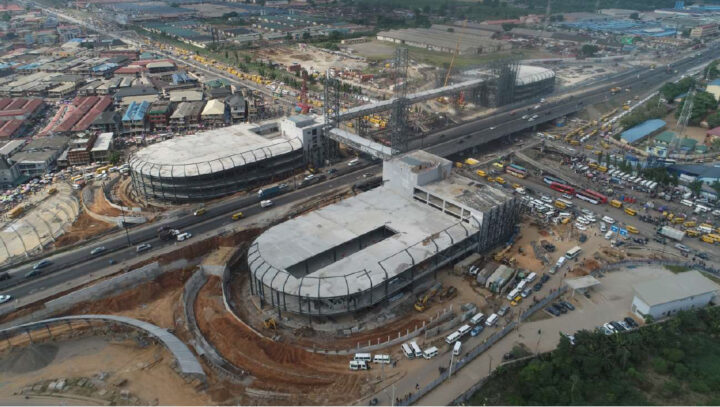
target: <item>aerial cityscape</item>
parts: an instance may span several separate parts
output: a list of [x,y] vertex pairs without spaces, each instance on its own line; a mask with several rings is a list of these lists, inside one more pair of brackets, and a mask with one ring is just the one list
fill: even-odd
[[720,405],[720,113],[720,0],[389,0],[3,0],[0,11],[0,405]]

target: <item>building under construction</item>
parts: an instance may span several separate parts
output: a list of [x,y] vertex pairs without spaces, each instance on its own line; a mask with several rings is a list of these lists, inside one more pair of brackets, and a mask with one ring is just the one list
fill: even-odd
[[297,115],[277,121],[271,121],[259,124],[241,124],[174,138],[144,148],[134,153],[128,161],[134,189],[148,200],[176,203],[203,201],[220,197],[265,184],[274,180],[287,177],[299,169],[304,168],[307,162],[307,150],[322,137],[323,121],[315,116]]
[[452,172],[452,162],[423,151],[414,151],[384,162],[382,186],[343,201],[303,215],[268,229],[253,242],[247,256],[251,279],[251,293],[281,312],[317,316],[339,315],[362,310],[412,290],[419,281],[472,252],[485,251],[506,240],[513,230],[519,214],[519,206],[513,195],[495,187],[476,183]]

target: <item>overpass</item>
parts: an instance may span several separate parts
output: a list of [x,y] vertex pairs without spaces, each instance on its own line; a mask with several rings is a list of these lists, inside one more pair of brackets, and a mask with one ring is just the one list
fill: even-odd
[[[405,99],[408,101],[408,104],[413,104],[441,97],[455,94],[474,89],[485,83],[485,79],[475,79],[434,89],[408,94]],[[341,121],[345,121],[354,119],[376,113],[389,110],[397,98],[392,98],[387,100],[371,103],[351,108],[345,111],[340,113],[339,117]]]

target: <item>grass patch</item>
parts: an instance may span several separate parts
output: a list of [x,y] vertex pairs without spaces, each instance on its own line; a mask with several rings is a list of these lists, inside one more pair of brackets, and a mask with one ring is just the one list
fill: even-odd
[[665,265],[664,268],[676,274],[688,271],[693,269],[691,267],[674,265]]

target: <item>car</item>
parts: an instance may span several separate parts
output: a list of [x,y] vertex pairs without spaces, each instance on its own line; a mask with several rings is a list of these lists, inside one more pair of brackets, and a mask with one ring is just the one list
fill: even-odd
[[620,320],[615,322],[620,325],[623,329],[623,330],[627,331],[631,329],[631,328],[624,320]]
[[600,228],[601,232],[606,232],[607,230],[606,224],[603,222],[600,223]]
[[709,255],[708,254],[703,252],[700,252],[696,255],[700,258],[705,260],[709,259]]
[[550,280],[550,276],[546,274],[545,274],[541,277],[540,282],[542,284],[543,284]]
[[543,284],[541,283],[537,283],[533,286],[533,290],[536,292],[539,292],[542,288]]
[[571,311],[575,310],[575,308],[572,304],[567,301],[562,300],[558,302],[569,311]]
[[39,270],[44,268],[52,264],[52,262],[44,259],[33,265],[33,270]]
[[103,246],[99,246],[101,247],[97,247],[92,250],[91,250],[90,254],[93,255],[97,255],[102,253],[107,249]]
[[635,328],[639,326],[638,325],[637,322],[633,319],[629,317],[625,317],[627,318],[624,318],[624,322],[631,328]]
[[604,222],[611,225],[615,223],[615,220],[612,218],[608,216],[604,216],[602,219]]
[[510,307],[506,305],[499,309],[497,313],[499,316],[503,316],[509,311]]
[[554,316],[560,316],[561,314],[560,312],[553,307],[549,306],[550,307],[546,307],[545,310]]
[[136,247],[136,252],[138,253],[146,251],[151,249],[152,247],[152,245],[148,243],[144,243],[139,245]]
[[565,199],[572,200],[573,198],[573,196],[569,194],[565,193],[566,194],[562,194],[562,197]]
[[116,264],[116,260],[112,259],[109,259],[108,263],[110,264],[108,265],[112,265]]
[[626,330],[622,325],[615,321],[611,321],[610,324],[615,328],[616,332],[622,332]]
[[2,304],[11,301],[13,297],[10,295],[0,295],[0,304]]
[[523,120],[525,120],[529,118],[529,115],[524,115],[520,118]]
[[548,196],[544,195],[540,197],[540,200],[544,202],[549,203],[553,202],[552,198]]
[[592,211],[591,211],[587,209],[583,208],[582,210],[581,208],[581,212],[585,215],[589,216],[593,216],[593,215]]
[[688,252],[690,251],[688,247],[682,244],[678,243],[676,245],[675,243],[675,248],[676,248],[681,251]]
[[488,129],[493,130],[497,129],[496,128],[495,126],[492,126]]
[[315,175],[314,174],[310,174],[305,177],[304,176],[304,181],[309,181],[313,179],[314,179]]
[[615,333],[617,332],[617,330],[614,325],[613,325],[610,323],[605,323],[603,326],[606,332]]
[[558,303],[555,303],[550,306],[554,307],[563,314],[566,313],[567,313],[568,310],[565,307]]
[[333,174],[337,172],[337,169],[333,168],[330,168],[327,172],[327,174]]
[[11,278],[11,275],[9,273],[5,272],[1,272],[0,275],[0,281],[2,281],[7,280]]
[[38,276],[43,272],[39,269],[34,269],[25,274],[25,278],[32,278],[36,276]]
[[480,334],[484,329],[484,325],[480,324],[478,324],[472,329],[470,333],[472,337],[474,337]]
[[576,222],[575,225],[575,226],[578,230],[585,231],[587,230],[587,227],[584,225],[580,223]]
[[532,292],[532,289],[530,288],[526,288],[528,289],[523,290],[521,294],[522,299],[523,298],[527,298]]

